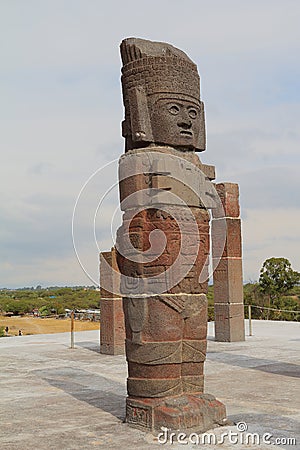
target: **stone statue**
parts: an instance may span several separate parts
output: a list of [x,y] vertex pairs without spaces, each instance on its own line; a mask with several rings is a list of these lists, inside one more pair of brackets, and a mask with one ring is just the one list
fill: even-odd
[[201,151],[205,150],[205,132],[204,105],[200,98],[200,81],[196,65],[189,59],[185,53],[166,43],[155,42],[134,38],[130,38],[123,41],[121,45],[121,53],[123,65],[122,74],[122,81],[125,112],[125,119],[123,123],[123,136],[126,140],[126,151],[136,148],[146,147],[150,144],[167,145],[177,148]]
[[120,272],[126,333],[126,354],[128,366],[126,421],[131,424],[146,429],[154,430],[164,426],[172,428],[204,430],[224,422],[226,414],[224,405],[208,394],[204,394],[203,367],[206,355],[207,313],[207,285],[209,242],[208,184],[214,177],[214,167],[202,164],[195,152],[205,150],[205,128],[204,105],[200,98],[200,80],[196,66],[185,53],[168,44],[133,38],[128,38],[121,43],[122,69],[122,82],[125,116],[122,126],[122,132],[125,139],[125,153],[120,159],[119,180],[121,203],[121,208],[124,212],[123,223],[117,234],[117,261]]

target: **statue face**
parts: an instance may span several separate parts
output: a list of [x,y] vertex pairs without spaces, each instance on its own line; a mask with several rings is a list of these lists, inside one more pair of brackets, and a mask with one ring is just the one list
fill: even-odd
[[160,98],[154,103],[151,109],[150,118],[154,143],[160,143],[193,149],[197,147],[201,124],[201,114],[200,107],[188,100]]

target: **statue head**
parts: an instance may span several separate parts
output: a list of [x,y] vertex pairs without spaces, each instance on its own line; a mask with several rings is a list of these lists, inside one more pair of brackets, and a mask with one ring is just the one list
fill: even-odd
[[122,133],[126,140],[126,150],[148,146],[152,143],[172,146],[184,150],[192,150],[201,151],[205,150],[205,130],[204,105],[200,98],[200,80],[196,66],[185,53],[169,44],[133,38],[122,40],[121,47],[121,53],[123,65],[122,72],[122,85],[125,110],[125,118],[123,122]]

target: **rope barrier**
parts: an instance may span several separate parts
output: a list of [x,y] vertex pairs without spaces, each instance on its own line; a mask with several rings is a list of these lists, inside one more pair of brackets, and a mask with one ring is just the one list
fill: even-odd
[[[244,307],[246,307],[250,306],[254,308],[269,310],[274,311],[281,312],[296,313],[300,314],[300,310],[291,310],[279,309],[266,307],[255,305],[249,305],[245,304]],[[208,306],[208,308],[214,308],[214,306]]]
[[296,311],[298,310],[288,310],[272,308],[260,306],[254,305],[243,305],[246,306],[250,306],[255,308],[268,310],[272,311],[283,312],[294,313],[298,313],[299,315],[300,311],[300,310]]

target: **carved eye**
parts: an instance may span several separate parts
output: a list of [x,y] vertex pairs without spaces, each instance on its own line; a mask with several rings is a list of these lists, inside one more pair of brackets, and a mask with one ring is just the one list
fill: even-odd
[[188,111],[189,117],[193,119],[195,119],[196,118],[198,113],[196,109],[192,108],[191,107]]
[[173,104],[168,107],[168,111],[173,115],[177,115],[179,112],[180,111],[178,106],[174,104]]

